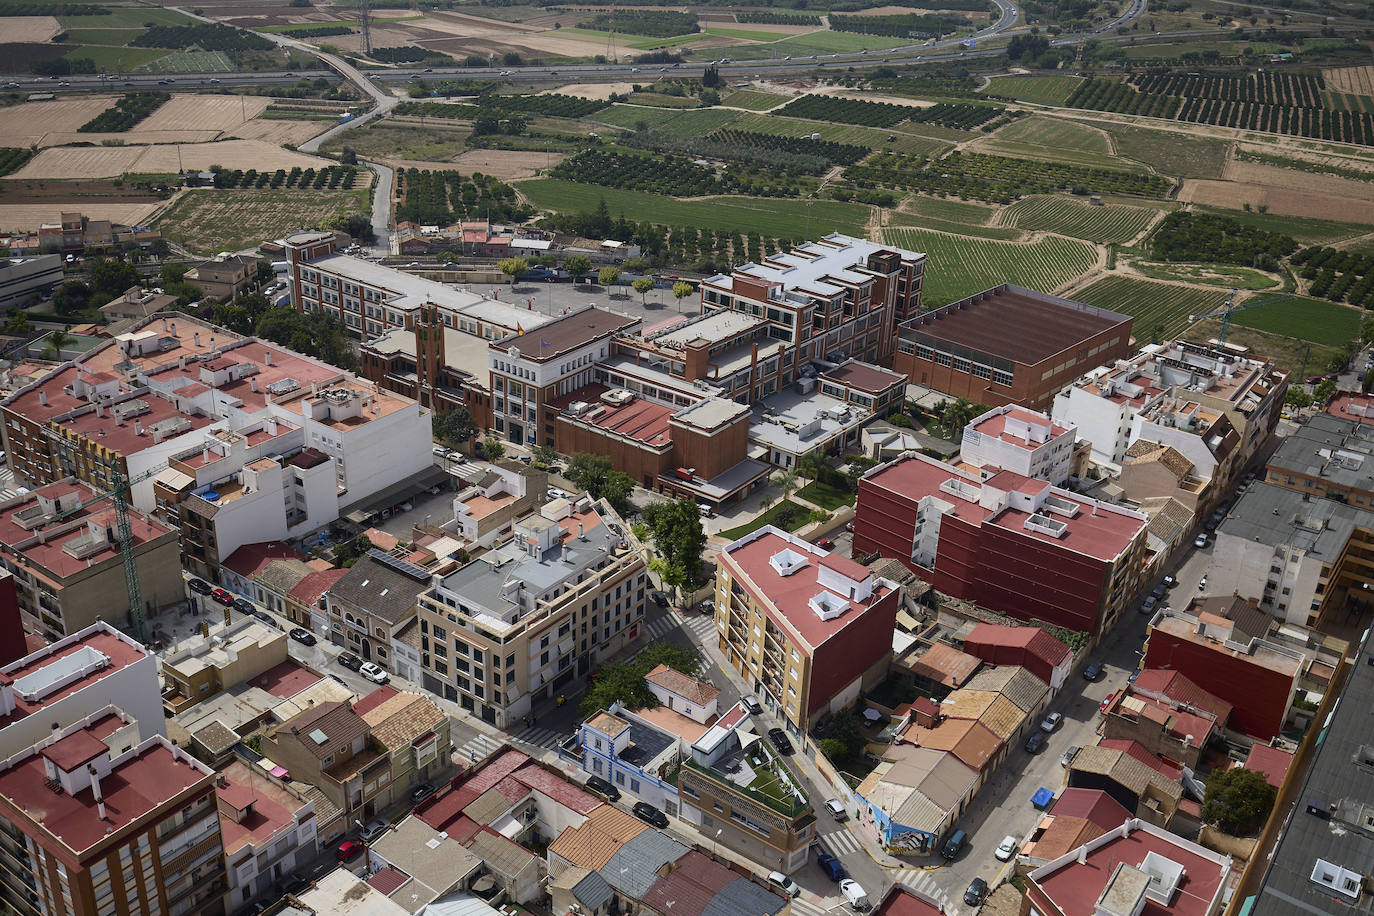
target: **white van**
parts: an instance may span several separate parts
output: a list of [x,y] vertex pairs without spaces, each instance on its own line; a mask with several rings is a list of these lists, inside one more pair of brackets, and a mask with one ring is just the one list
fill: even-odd
[[852,879],[847,879],[840,882],[840,891],[852,908],[858,911],[867,910],[871,905],[864,889],[858,882]]

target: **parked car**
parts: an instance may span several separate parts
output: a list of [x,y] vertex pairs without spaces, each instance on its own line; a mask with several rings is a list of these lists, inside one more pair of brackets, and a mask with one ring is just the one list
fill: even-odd
[[363,849],[363,844],[354,840],[344,840],[336,849],[336,859],[340,862],[346,862],[356,857]]
[[1080,749],[1078,746],[1070,746],[1061,757],[1060,762],[1062,768],[1067,768],[1071,765],[1072,761]]
[[835,547],[835,541],[829,537],[824,537],[817,540],[815,544],[822,549],[827,550],[833,550]]
[[352,653],[348,652],[343,652],[338,655],[337,660],[341,666],[353,671],[359,671],[362,665],[362,660]]
[[422,783],[411,790],[409,797],[411,805],[418,804],[428,798],[435,793],[436,789],[431,783]]
[[985,902],[988,892],[988,886],[986,881],[980,877],[975,877],[966,890],[964,894],[964,900],[965,904],[970,906],[979,907]]
[[1030,734],[1024,745],[1026,751],[1031,754],[1038,754],[1044,749],[1047,743],[1047,739],[1045,733],[1040,731],[1035,731]]
[[1047,714],[1042,720],[1040,724],[1040,730],[1047,734],[1051,734],[1059,728],[1063,721],[1063,717],[1062,713],[1055,711]]
[[1085,681],[1094,682],[1098,680],[1102,674],[1102,668],[1100,663],[1091,663],[1083,669],[1082,675]]
[[448,456],[450,450],[446,447],[438,445],[432,446],[432,452],[435,456],[446,457]]
[[835,821],[842,822],[848,819],[848,813],[843,803],[834,798],[825,800],[824,806]]
[[556,487],[550,487],[547,491],[550,499],[570,499],[572,495],[566,491]]
[[316,644],[317,640],[315,636],[309,631],[303,628],[296,627],[290,630],[288,635],[292,639],[305,645],[312,646]]
[[870,905],[865,889],[854,879],[846,879],[841,881],[839,887],[842,894],[850,905],[857,911],[863,911],[868,909]]
[[226,606],[232,606],[234,603],[234,596],[229,592],[221,588],[216,588],[211,591],[210,596],[212,600],[221,605]]
[[379,684],[385,684],[389,679],[389,675],[383,668],[372,662],[364,662],[358,670],[360,674],[369,680]]
[[848,877],[847,873],[842,864],[836,857],[820,850],[817,857],[817,864],[832,882],[839,883]]
[[1208,545],[1209,539],[1209,535],[1206,531],[1198,534],[1194,541],[1195,548],[1204,548]]
[[668,825],[667,817],[661,810],[654,806],[642,801],[634,804],[632,808],[632,813],[642,820],[659,829],[666,829]]
[[1009,861],[1016,853],[1019,843],[1016,837],[1011,835],[1007,835],[998,846],[994,854],[996,859],[1000,861]]
[[940,851],[941,857],[947,860],[953,860],[958,856],[964,845],[967,839],[967,833],[962,829],[957,829],[948,835],[942,846]]
[[793,746],[785,732],[781,728],[775,727],[768,731],[768,737],[777,750],[784,755],[790,755],[794,753]]
[[619,801],[621,795],[620,791],[609,781],[601,777],[595,776],[591,776],[586,783],[587,788],[601,795],[611,802]]
[[374,819],[367,822],[362,828],[361,837],[362,841],[366,844],[371,845],[386,832],[390,828],[390,824],[386,821],[381,819]]
[[795,881],[786,875],[777,871],[773,871],[768,874],[767,881],[771,884],[785,892],[788,896],[795,897],[800,893],[800,888]]
[[264,610],[254,610],[253,616],[272,627],[280,629],[280,627],[276,620],[271,614]]
[[1157,599],[1152,596],[1148,596],[1142,603],[1141,608],[1141,613],[1148,613],[1154,610],[1158,603]]
[[313,882],[309,878],[302,876],[291,876],[283,883],[282,888],[283,894],[288,894],[298,897],[307,891],[313,886]]
[[1204,574],[1199,581],[1199,586],[1198,584],[1199,591],[1205,591],[1207,587],[1208,583],[1208,576]]
[[232,603],[234,609],[242,613],[250,615],[255,615],[257,611],[255,605],[243,598],[235,598]]
[[1166,592],[1166,586],[1162,583],[1158,585],[1151,591],[1150,596],[1157,601],[1163,598]]
[[763,711],[761,704],[754,696],[745,694],[741,698],[741,703],[749,714],[754,715],[760,715]]
[[1178,581],[1176,577],[1171,574],[1166,574],[1163,578],[1162,583],[1166,588],[1171,589],[1177,585]]
[[1105,715],[1113,702],[1117,692],[1111,692],[1104,698],[1099,707],[1099,710],[1101,714]]
[[195,594],[206,595],[210,594],[212,590],[212,586],[203,580],[198,578],[190,578],[187,584],[188,589]]

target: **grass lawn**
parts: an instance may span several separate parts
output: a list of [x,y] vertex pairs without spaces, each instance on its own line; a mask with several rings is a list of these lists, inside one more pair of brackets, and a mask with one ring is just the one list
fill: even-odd
[[258,245],[263,241],[277,238],[294,229],[319,227],[337,216],[369,211],[370,189],[346,190],[197,190],[186,193],[154,223],[167,239],[199,252],[234,251]]
[[743,108],[753,111],[766,111],[790,100],[791,96],[746,89],[734,91],[724,98],[721,104],[732,107]]
[[932,307],[944,305],[1002,283],[1011,283],[1048,293],[1087,272],[1095,263],[1096,251],[1091,245],[1053,235],[1032,243],[1014,243],[965,237],[955,234],[915,229],[896,228],[885,231],[884,238],[889,243],[928,255],[928,265],[924,289],[924,301]]
[[1232,323],[1325,346],[1339,347],[1355,337],[1359,324],[1359,309],[1323,300],[1296,298],[1256,307],[1234,314]]
[[93,45],[80,45],[63,56],[71,59],[88,58],[93,60],[97,70],[107,70],[111,72],[125,72],[143,67],[174,52],[167,49],[112,47]]
[[808,513],[805,508],[789,500],[781,500],[753,520],[737,527],[719,532],[720,536],[732,541],[736,540],[766,525],[777,524],[774,520],[777,514],[785,507],[792,506],[797,514],[798,524],[793,527],[797,527],[808,518]]
[[64,43],[125,47],[129,41],[143,33],[143,28],[122,29],[82,28],[67,30],[64,37]]
[[[1251,328],[1233,321],[1227,342],[1250,348],[1255,358],[1268,360],[1281,369],[1287,370],[1299,381],[1307,375],[1325,370],[1334,359],[1341,358],[1343,350]],[[1204,340],[1216,337],[1220,330],[1220,321],[1214,319],[1197,322],[1188,332],[1191,339]]]
[[[604,198],[611,215],[675,226],[690,226],[735,232],[757,231],[762,235],[788,239],[805,237],[808,220],[808,203],[800,200],[730,196],[688,201],[646,192],[620,190],[556,179],[540,178],[515,182],[520,191],[540,208],[559,211],[594,211]],[[866,205],[817,199],[810,206],[810,236],[814,237],[835,231],[861,236],[870,211]]]
[[855,495],[844,488],[839,488],[817,481],[813,481],[798,491],[797,495],[805,500],[828,510],[833,511],[843,506],[853,506],[855,501]]
[[1033,76],[1004,76],[992,78],[986,91],[990,94],[1050,105],[1062,105],[1083,80],[1079,77],[1065,76],[1037,77]]
[[1166,175],[1178,178],[1217,178],[1221,177],[1229,141],[1191,136],[1178,132],[1125,125],[1104,121],[1100,125],[1113,137],[1119,155],[1143,163]]

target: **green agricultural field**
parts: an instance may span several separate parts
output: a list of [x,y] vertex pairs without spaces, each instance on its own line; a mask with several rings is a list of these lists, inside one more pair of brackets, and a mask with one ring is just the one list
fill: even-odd
[[234,251],[253,246],[303,226],[322,226],[338,216],[368,212],[370,190],[310,190],[262,189],[226,191],[200,190],[187,192],[156,220],[156,226],[168,240],[194,251],[206,253],[223,250]]
[[1104,120],[1101,125],[1114,139],[1118,155],[1143,163],[1162,174],[1178,178],[1220,178],[1230,142],[1193,136],[1173,131],[1152,129],[1108,122]]
[[[856,53],[865,49],[876,51],[911,44],[911,39],[870,36],[854,33],[821,30],[757,45],[732,47],[724,50],[733,60],[790,57],[795,59],[812,55],[822,55],[836,53]],[[567,29],[559,31],[560,35],[567,33]]]
[[722,100],[722,105],[739,108],[743,108],[753,111],[765,111],[785,103],[790,100],[791,96],[746,89],[733,91]]
[[523,194],[536,206],[547,210],[594,211],[603,198],[612,216],[676,226],[693,226],[715,230],[754,232],[777,238],[816,237],[833,231],[862,236],[871,209],[864,205],[827,200],[807,201],[769,198],[723,197],[687,201],[645,192],[619,190],[555,179],[529,179],[515,183]]
[[1027,230],[1057,232],[1073,237],[1103,244],[1127,242],[1143,231],[1159,213],[1158,209],[1143,207],[1107,205],[1093,205],[1070,198],[1050,195],[1038,195],[1025,198],[1006,208],[1002,220],[1003,224]]
[[700,101],[694,98],[685,96],[677,96],[648,91],[630,93],[629,102],[636,105],[667,108],[677,110],[700,107]]
[[172,53],[166,49],[111,47],[92,45],[79,45],[63,56],[70,59],[88,58],[93,60],[97,71],[124,72],[141,68]]
[[680,110],[618,104],[581,119],[583,124],[593,125],[601,123],[633,130],[642,122],[651,128],[673,135],[685,137],[703,136],[732,122],[741,115],[737,112],[717,108]]
[[919,195],[915,195],[903,203],[901,213],[908,211],[920,217],[934,218],[974,226],[986,226],[997,212],[995,208],[979,203]]
[[1208,207],[1197,207],[1199,211],[1219,214],[1236,220],[1244,225],[1289,235],[1305,245],[1333,245],[1342,241],[1374,232],[1374,225],[1339,222]]
[[[821,139],[901,153],[910,153],[930,157],[938,156],[949,148],[949,144],[941,141],[913,135],[900,130],[891,131],[852,125],[844,125],[785,117],[772,114],[741,114],[731,125],[733,129],[785,136],[808,136],[819,133]],[[891,142],[886,141],[889,136],[895,139]]]
[[1096,153],[1003,140],[996,136],[980,140],[968,147],[969,151],[987,153],[1019,159],[1074,166],[1140,173],[1146,171],[1143,167],[1129,160],[1106,153]]
[[[639,50],[651,50],[691,44],[704,38],[705,32],[665,38],[632,35],[616,32],[615,41],[620,48]],[[599,44],[604,50],[609,37],[609,32],[571,27],[558,30],[556,34],[560,38],[569,38],[582,40],[590,44]]]
[[1093,246],[1067,238],[1049,237],[1030,244],[968,238],[946,233],[917,229],[898,228],[886,230],[883,236],[888,243],[928,254],[928,264],[923,295],[927,305],[940,306],[1003,283],[1011,283],[1049,293],[1087,272],[1097,260]]
[[179,73],[228,72],[234,70],[234,64],[226,54],[218,51],[211,52],[199,51],[178,51],[161,58],[149,65],[148,69],[160,72]]
[[998,140],[1017,141],[1038,146],[1110,155],[1112,151],[1107,137],[1102,131],[1072,120],[1047,116],[1034,115],[1016,120],[997,131],[995,136]]
[[67,30],[63,38],[64,43],[121,47],[127,45],[129,41],[141,35],[145,30],[141,28],[124,29],[118,28],[113,29],[105,28],[82,28]]
[[1065,76],[1047,77],[1025,76],[1004,76],[992,78],[986,91],[990,94],[1050,105],[1062,105],[1083,80],[1079,77]]
[[753,31],[742,28],[726,28],[710,27],[705,30],[708,35],[718,36],[757,42],[771,42],[779,40],[783,36],[778,33],[762,31]]
[[1253,290],[1265,290],[1273,288],[1278,282],[1274,277],[1257,270],[1243,267],[1219,265],[1178,264],[1140,261],[1134,264],[1135,269],[1146,276],[1158,280],[1198,283],[1230,289]]
[[1072,299],[1135,317],[1135,334],[1145,340],[1152,339],[1159,328],[1161,338],[1166,339],[1185,330],[1189,325],[1189,316],[1209,313],[1223,306],[1228,296],[1226,291],[1209,291],[1172,284],[1117,275],[1104,277],[1072,295]]
[[75,15],[61,16],[57,19],[64,29],[101,28],[139,29],[144,28],[146,23],[153,23],[159,25],[194,25],[197,21],[179,12],[149,6],[151,7],[112,7],[109,15]]
[[1328,346],[1342,346],[1354,338],[1358,331],[1361,313],[1358,309],[1322,300],[1296,298],[1259,306],[1235,313],[1232,320],[1234,324]]

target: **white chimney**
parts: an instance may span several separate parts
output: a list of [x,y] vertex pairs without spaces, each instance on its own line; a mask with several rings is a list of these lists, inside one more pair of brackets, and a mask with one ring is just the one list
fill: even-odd
[[171,334],[176,335],[176,326],[174,321],[170,323],[170,330]]
[[265,353],[264,359],[265,365],[270,366],[272,365],[272,352],[268,349]]
[[135,430],[136,436],[143,436],[143,428],[141,420],[135,419]]
[[46,392],[40,389],[39,394],[39,403],[43,406],[47,406],[47,397]]
[[90,782],[94,798],[97,803],[99,819],[106,820],[106,811],[101,790],[100,779],[99,773],[94,765],[88,764],[88,770],[90,777]]
[[200,347],[200,336],[198,331],[193,334],[193,342],[196,347]]

